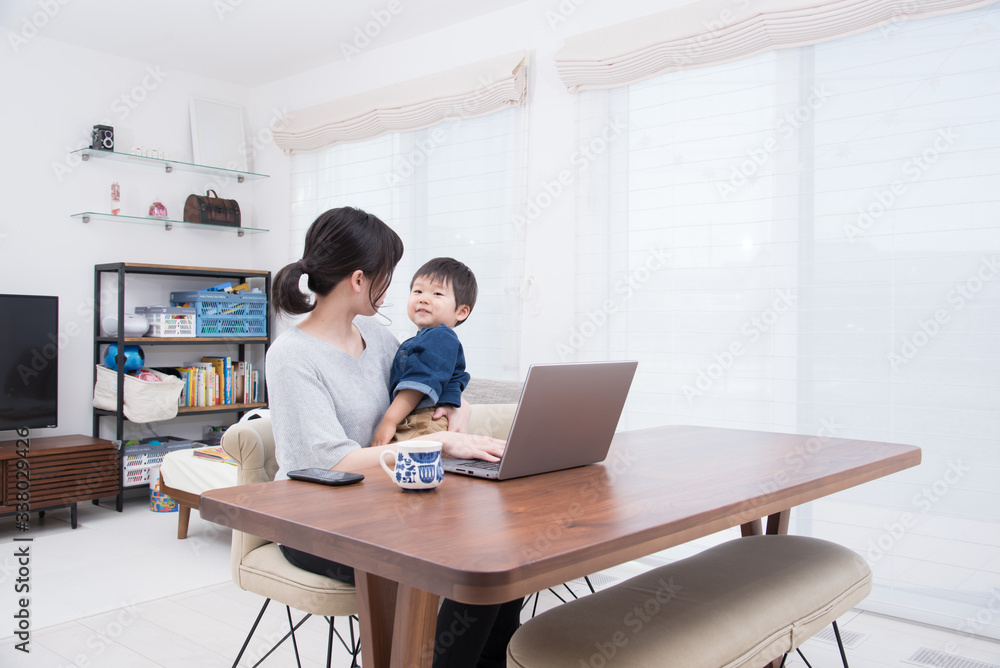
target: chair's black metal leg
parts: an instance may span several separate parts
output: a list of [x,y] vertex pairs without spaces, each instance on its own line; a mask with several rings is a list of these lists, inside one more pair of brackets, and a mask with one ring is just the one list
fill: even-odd
[[834,620],[832,624],[840,652],[844,668],[849,668],[845,650],[839,630],[838,623]]
[[352,655],[352,661],[351,668],[358,668],[359,666],[357,658],[360,652],[360,636],[355,641],[354,623],[357,618],[352,614],[349,618],[349,626],[352,649],[351,651]]
[[591,593],[596,593],[596,591],[589,578],[589,576],[584,576],[585,583],[586,583],[589,588]]
[[574,599],[578,598],[574,591],[570,588],[568,584],[564,583],[563,585]]
[[784,653],[782,659],[781,663],[779,667],[780,668],[784,668],[787,659],[788,653]]
[[[296,630],[304,624],[306,620],[312,616],[311,614],[306,614],[301,621],[297,624],[276,643],[252,668],[256,668],[274,652],[289,636],[293,636],[294,631]],[[289,615],[290,617],[290,610]],[[293,641],[294,643],[294,636]]]
[[292,638],[293,647],[295,652],[296,660],[298,668],[301,668],[301,663],[297,647],[297,642],[295,637],[294,632],[296,628],[293,623],[290,610],[290,606],[286,606],[287,617],[290,629],[290,633]]
[[[331,668],[332,664],[332,646],[334,634],[334,617],[326,617],[329,627],[327,661],[327,668]],[[339,636],[339,631],[337,635]]]
[[266,599],[248,635],[245,640],[237,657],[233,664],[232,668],[236,668],[246,649],[271,599]]
[[796,651],[805,663],[808,668],[812,668],[811,664],[808,661],[805,656],[801,651],[801,649],[797,648],[796,647]]

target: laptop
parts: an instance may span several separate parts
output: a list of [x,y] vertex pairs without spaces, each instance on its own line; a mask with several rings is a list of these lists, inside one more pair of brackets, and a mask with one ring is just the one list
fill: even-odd
[[497,480],[504,480],[561,470],[603,461],[607,455],[637,367],[637,361],[533,365],[529,369],[502,459],[498,462],[444,458],[443,463],[446,472]]

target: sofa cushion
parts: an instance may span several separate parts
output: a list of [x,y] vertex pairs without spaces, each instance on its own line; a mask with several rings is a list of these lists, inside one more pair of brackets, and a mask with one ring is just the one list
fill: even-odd
[[517,404],[520,398],[523,383],[519,381],[506,381],[477,378],[472,378],[463,392],[463,396],[469,404]]

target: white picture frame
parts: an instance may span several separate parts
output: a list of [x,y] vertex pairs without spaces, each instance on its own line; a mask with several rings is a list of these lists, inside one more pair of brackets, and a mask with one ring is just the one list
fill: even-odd
[[246,172],[249,171],[243,106],[202,98],[192,98],[190,104],[193,162],[197,164]]

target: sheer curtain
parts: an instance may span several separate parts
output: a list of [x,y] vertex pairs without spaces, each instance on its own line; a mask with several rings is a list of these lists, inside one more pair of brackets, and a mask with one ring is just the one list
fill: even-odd
[[520,316],[517,294],[523,260],[523,237],[510,221],[523,213],[526,196],[525,107],[519,106],[478,118],[459,118],[417,131],[390,134],[360,142],[340,144],[318,151],[292,155],[292,252],[301,253],[306,229],[320,213],[334,207],[355,206],[379,216],[400,235],[406,248],[381,312],[391,321],[390,329],[401,341],[416,332],[404,311],[412,272],[432,257],[451,256],[467,264],[476,275],[480,294],[472,314],[458,332],[463,343],[469,371],[474,377],[513,379],[518,375]]
[[866,608],[954,628],[964,633],[1000,637],[1000,296],[1000,10],[995,6],[946,17],[895,22],[862,34],[812,46],[774,51],[727,64],[672,73],[622,88],[579,94],[577,132],[584,141],[612,122],[628,129],[604,151],[581,190],[577,308],[580,335],[567,359],[631,357],[641,360],[623,427],[684,423],[901,442],[923,447],[922,466],[796,510],[791,531],[834,539],[866,556],[876,573],[876,587]]

